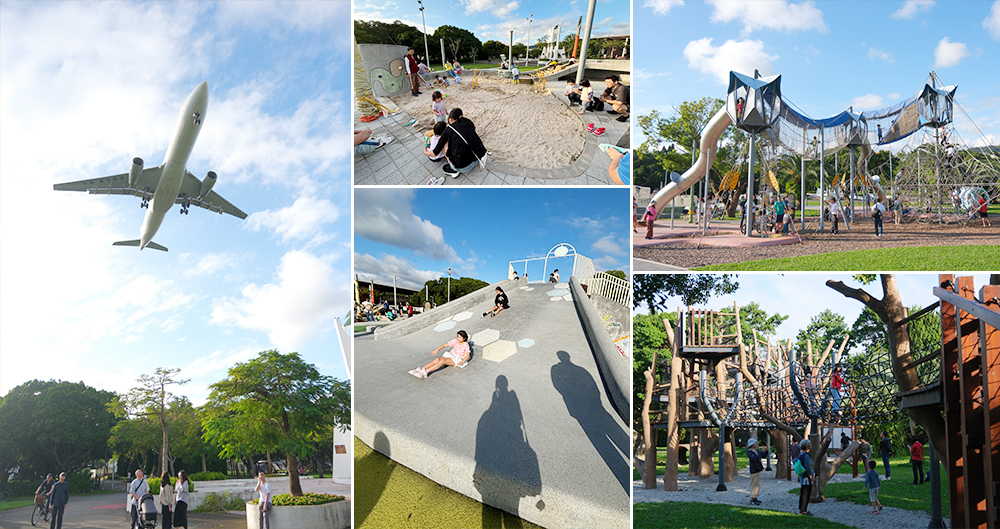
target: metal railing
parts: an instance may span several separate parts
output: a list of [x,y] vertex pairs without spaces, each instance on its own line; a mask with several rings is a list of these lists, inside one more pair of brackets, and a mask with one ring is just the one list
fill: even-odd
[[[629,309],[631,308],[632,292],[629,282],[604,272],[596,272],[581,280],[581,284],[586,285],[588,294],[592,296],[598,294]],[[593,265],[587,258],[588,263],[592,269]]]

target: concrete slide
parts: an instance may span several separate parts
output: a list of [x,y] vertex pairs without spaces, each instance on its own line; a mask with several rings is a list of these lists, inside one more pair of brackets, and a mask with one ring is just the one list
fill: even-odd
[[679,181],[670,183],[656,193],[650,200],[650,204],[655,206],[656,211],[660,212],[671,200],[691,187],[696,182],[704,178],[706,170],[713,162],[717,151],[717,143],[719,138],[732,121],[723,106],[711,119],[701,134],[700,153],[694,165],[682,175]]
[[[630,427],[614,409],[575,303],[591,303],[590,299],[577,299],[567,283],[552,284],[505,281],[498,283],[509,296],[510,308],[492,318],[481,315],[493,305],[493,297],[474,296],[469,304],[457,299],[407,326],[407,334],[391,333],[392,325],[371,335],[355,338],[355,395],[354,432],[361,441],[393,460],[461,494],[547,528],[628,529],[630,522]],[[458,330],[465,330],[471,338],[472,356],[466,368],[446,367],[421,380],[407,373],[433,359],[429,352],[453,338]],[[458,311],[445,308],[458,300]]]

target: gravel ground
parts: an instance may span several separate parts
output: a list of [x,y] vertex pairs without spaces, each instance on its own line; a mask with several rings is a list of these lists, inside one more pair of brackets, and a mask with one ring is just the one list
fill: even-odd
[[[1000,245],[1000,222],[993,221],[994,226],[983,228],[978,220],[965,226],[950,224],[913,223],[898,225],[885,223],[883,238],[874,238],[874,228],[871,220],[861,220],[848,230],[841,226],[840,234],[803,232],[804,244],[793,244],[753,247],[703,247],[699,249],[693,244],[668,244],[633,248],[634,257],[686,268],[763,259],[884,248],[930,246],[981,245]],[[877,262],[866,268],[878,269]]]
[[[742,469],[734,481],[726,484],[728,492],[716,492],[717,478],[703,480],[685,475],[678,476],[679,491],[667,492],[662,490],[662,479],[657,480],[658,489],[643,489],[641,480],[633,482],[633,503],[662,502],[667,501],[709,503],[736,505],[754,508],[749,502],[749,489],[750,481],[748,469]],[[818,517],[856,527],[868,529],[923,529],[929,526],[930,516],[926,512],[887,507],[877,515],[872,515],[870,507],[847,502],[842,502],[827,498],[825,502],[810,504],[808,511]],[[757,508],[794,513],[798,512],[798,496],[790,494],[789,490],[798,487],[797,481],[773,480],[773,473],[765,472],[761,480],[761,490],[758,499],[764,504]],[[860,490],[863,486],[863,478],[853,479],[848,475],[836,475],[831,483],[856,481]]]

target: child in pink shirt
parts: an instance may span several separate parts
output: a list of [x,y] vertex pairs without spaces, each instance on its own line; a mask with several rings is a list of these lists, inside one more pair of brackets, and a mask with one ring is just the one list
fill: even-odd
[[408,372],[418,378],[427,378],[429,373],[439,369],[445,366],[456,366],[462,368],[466,367],[471,351],[468,342],[468,335],[465,330],[460,330],[457,334],[456,338],[439,347],[430,354],[435,355],[444,348],[451,347],[451,351],[445,353],[440,357],[436,358],[424,366]]

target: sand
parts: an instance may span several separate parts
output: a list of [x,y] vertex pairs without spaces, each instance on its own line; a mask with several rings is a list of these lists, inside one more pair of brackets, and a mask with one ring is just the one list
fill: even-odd
[[[461,108],[465,117],[471,119],[486,148],[492,153],[489,160],[510,165],[528,168],[558,168],[571,165],[582,152],[585,144],[584,126],[577,115],[553,95],[533,93],[531,85],[505,83],[495,80],[481,80],[481,88],[472,88],[470,76],[463,76],[464,83],[438,89],[448,96],[444,100],[447,110]],[[433,89],[424,87],[422,96],[414,97],[408,93],[391,98],[395,103],[409,115],[429,128],[435,123],[431,110]]]

